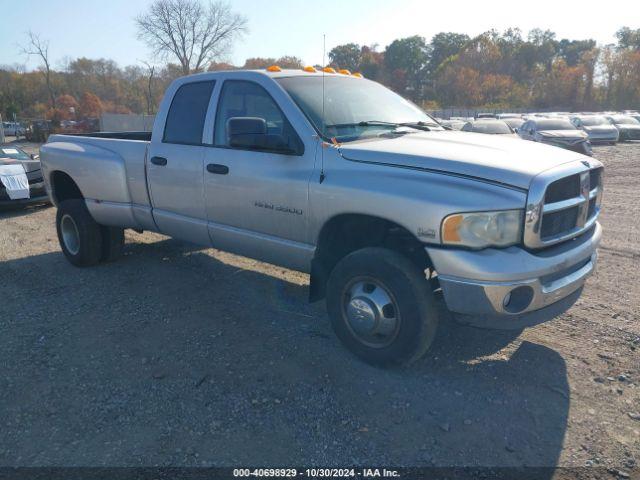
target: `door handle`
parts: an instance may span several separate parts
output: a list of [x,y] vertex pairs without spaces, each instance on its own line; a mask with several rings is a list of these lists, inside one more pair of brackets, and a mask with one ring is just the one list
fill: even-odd
[[150,160],[154,165],[163,166],[167,165],[167,159],[163,157],[155,156],[150,159]]
[[219,164],[207,164],[207,171],[214,174],[220,174],[224,175],[228,174],[229,170],[228,166]]

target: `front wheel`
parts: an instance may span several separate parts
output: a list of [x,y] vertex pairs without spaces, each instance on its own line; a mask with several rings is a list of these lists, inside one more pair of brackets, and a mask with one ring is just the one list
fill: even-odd
[[383,248],[365,248],[349,254],[336,265],[331,274],[327,286],[327,307],[335,333],[345,346],[356,355],[368,363],[378,366],[407,365],[417,360],[426,353],[433,341],[438,323],[438,318],[433,296],[424,272],[402,254]]

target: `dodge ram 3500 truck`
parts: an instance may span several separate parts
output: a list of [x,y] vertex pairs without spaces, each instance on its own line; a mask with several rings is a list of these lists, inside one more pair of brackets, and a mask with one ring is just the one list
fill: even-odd
[[163,99],[152,132],[102,133],[81,136],[53,135],[41,150],[43,173],[52,202],[57,206],[57,231],[62,251],[73,265],[86,266],[115,259],[123,249],[123,229],[149,230],[310,274],[310,301],[325,299],[332,325],[339,339],[358,356],[375,365],[406,364],[419,358],[432,344],[438,321],[434,292],[441,291],[448,309],[465,322],[485,327],[518,329],[554,317],[568,308],[580,294],[586,279],[594,270],[602,230],[597,221],[602,195],[603,164],[579,153],[516,139],[444,130],[427,113],[381,85],[358,76],[308,68],[299,71],[270,68],[264,71],[235,71],[198,74],[174,80]]

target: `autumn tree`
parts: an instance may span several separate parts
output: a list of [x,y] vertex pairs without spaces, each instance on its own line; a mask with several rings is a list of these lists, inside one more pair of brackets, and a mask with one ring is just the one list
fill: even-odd
[[282,56],[276,60],[275,64],[282,68],[291,69],[298,69],[303,67],[303,63],[301,59],[297,57],[293,56]]
[[251,57],[246,60],[242,68],[245,69],[263,69],[273,65],[276,65],[282,68],[293,69],[302,68],[303,64],[300,58],[293,56],[283,56],[279,58],[261,57]]
[[331,66],[351,70],[352,72],[359,71],[362,60],[362,49],[360,45],[353,43],[347,43],[349,44],[339,45],[333,48],[328,54]]
[[155,0],[150,6],[147,12],[135,18],[138,29],[138,38],[144,41],[153,51],[155,55],[175,58],[179,63],[184,75],[194,72],[202,71],[206,66],[228,52],[234,39],[246,31],[246,18],[232,11],[230,5],[221,1],[204,4],[197,0]]
[[616,36],[618,40],[618,48],[621,49],[640,50],[640,28],[634,30],[628,27],[624,27],[616,32]]
[[456,54],[470,41],[470,37],[465,34],[461,34],[453,32],[442,32],[433,36],[430,43],[429,71],[432,75],[442,63],[446,59]]
[[382,73],[384,69],[384,53],[377,51],[377,46],[376,44],[368,46],[362,46],[359,70],[366,78],[377,80],[381,79]]
[[51,116],[54,120],[58,121],[63,120],[70,120],[76,118],[76,114],[79,106],[77,101],[72,95],[66,94],[62,94],[56,98],[56,108],[52,110]]
[[263,69],[276,64],[276,59],[267,57],[250,57],[252,58],[247,58],[242,68],[245,69]]
[[[425,39],[419,35],[396,40],[387,46],[384,53],[384,62],[386,68],[397,81],[397,90],[408,95],[415,99],[420,97],[424,78],[425,68],[428,64],[430,51]],[[400,77],[404,77],[402,83],[399,82]]]
[[99,97],[92,93],[88,92],[84,92],[80,99],[79,105],[78,112],[81,117],[92,118],[98,118],[102,113],[102,103],[99,98]]

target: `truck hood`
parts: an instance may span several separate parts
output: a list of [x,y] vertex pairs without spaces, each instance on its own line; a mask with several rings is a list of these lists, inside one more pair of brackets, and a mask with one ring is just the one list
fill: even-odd
[[340,154],[347,160],[421,169],[471,177],[528,190],[532,178],[544,171],[562,164],[590,158],[578,153],[534,142],[513,138],[501,138],[503,136],[451,131],[434,131],[405,134],[401,136],[370,139],[339,145]]

